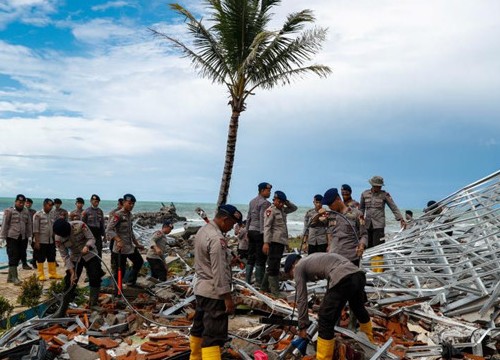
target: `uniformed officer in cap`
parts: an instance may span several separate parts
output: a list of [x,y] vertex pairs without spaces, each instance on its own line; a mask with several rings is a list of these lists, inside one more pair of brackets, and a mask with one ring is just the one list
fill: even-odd
[[75,209],[73,210],[69,213],[69,219],[70,221],[77,220],[82,220],[84,201],[84,199],[80,197],[77,197],[75,201]]
[[84,267],[85,267],[89,280],[89,286],[90,290],[89,297],[89,307],[94,307],[98,306],[98,300],[102,274],[103,274],[99,260],[96,256],[95,241],[94,237],[85,223],[77,220],[69,222],[64,219],[57,219],[53,225],[53,231],[56,236],[56,244],[64,263],[66,271],[64,292],[64,296],[60,307],[53,317],[64,317],[70,302],[74,300],[76,286]]
[[351,207],[359,208],[359,203],[355,200],[352,197],[352,190],[351,186],[347,184],[343,184],[341,187],[341,191],[342,199],[346,206]]
[[374,176],[368,181],[372,185],[371,189],[366,190],[362,193],[360,201],[360,210],[364,215],[365,223],[368,233],[368,247],[378,246],[381,242],[381,239],[385,236],[384,232],[385,226],[385,205],[388,205],[398,222],[399,220],[403,229],[406,224],[404,219],[400,211],[392,198],[388,192],[382,190],[382,186],[384,186],[384,179],[380,176]]
[[136,202],[135,196],[131,194],[124,194],[123,208],[115,213],[114,217],[110,219],[106,229],[106,234],[107,238],[114,241],[112,252],[112,256],[117,260],[117,267],[114,273],[115,280],[118,278],[118,265],[121,269],[122,274],[125,274],[127,259],[132,262],[132,269],[129,274],[127,284],[132,286],[136,284],[137,277],[143,265],[144,261],[139,251],[145,249],[137,240],[134,234],[132,224],[133,216],[131,212]]
[[0,239],[6,241],[9,266],[9,271],[7,281],[9,283],[13,283],[19,286],[21,282],[18,277],[18,270],[17,268],[22,257],[25,242],[31,241],[32,237],[32,219],[28,210],[25,206],[26,199],[24,195],[18,194],[15,199],[14,206],[11,207],[4,210],[3,223],[0,232]]
[[227,204],[219,207],[214,219],[202,227],[197,233],[194,240],[195,248],[195,271],[198,278],[194,288],[194,292],[196,296],[196,310],[190,335],[191,360],[212,359],[221,359],[221,349],[226,341],[228,334],[228,315],[234,312],[235,306],[231,294],[231,275],[232,257],[225,234],[237,223],[242,224],[242,213],[234,206]]
[[171,232],[175,225],[169,220],[165,220],[162,225],[162,229],[154,232],[150,239],[150,247],[148,250],[146,257],[151,269],[151,274],[152,278],[156,279],[162,282],[167,281],[167,271],[168,273],[167,265],[165,261],[165,257],[168,256],[169,247],[167,242],[168,240],[166,236]]
[[326,252],[329,244],[328,223],[327,221],[318,221],[312,222],[318,215],[320,210],[322,209],[322,204],[323,196],[320,194],[316,194],[313,198],[313,202],[314,208],[308,210],[304,217],[304,227],[303,246],[303,250],[310,254],[317,252]]
[[[24,270],[28,270],[37,269],[36,264],[35,253],[34,249],[33,252],[33,257],[31,261],[32,267],[29,266],[27,260],[27,249],[28,245],[31,245],[32,249],[33,249],[33,241],[31,241],[31,244],[28,244],[28,240],[23,244],[24,250],[22,256],[22,266]],[[26,198],[25,205],[25,206],[28,210],[30,214],[30,219],[31,217],[32,221],[34,216],[37,211],[36,210],[32,208],[33,204],[33,200],[30,198]]]
[[69,214],[67,210],[63,208],[62,207],[62,200],[58,198],[54,198],[54,207],[51,213],[52,218],[54,222],[58,219],[61,218],[66,220],[67,222],[69,219]]
[[105,234],[104,214],[101,208],[99,208],[100,198],[98,195],[94,194],[90,197],[91,206],[86,209],[83,213],[82,217],[82,221],[86,223],[89,228],[94,236],[96,240],[96,246],[99,257],[102,258],[103,238]]

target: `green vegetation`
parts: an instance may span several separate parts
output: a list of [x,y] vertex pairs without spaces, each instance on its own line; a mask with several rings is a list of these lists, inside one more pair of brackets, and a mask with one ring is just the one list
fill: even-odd
[[43,289],[43,285],[41,283],[38,279],[36,274],[33,275],[21,282],[21,293],[17,299],[18,303],[24,306],[29,307],[33,307],[39,304]]
[[0,295],[0,318],[1,320],[9,318],[9,317],[12,312],[14,308],[14,307],[7,299]]

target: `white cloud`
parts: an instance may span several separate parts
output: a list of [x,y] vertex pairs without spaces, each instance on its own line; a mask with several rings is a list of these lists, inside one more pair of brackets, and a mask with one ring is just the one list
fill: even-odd
[[6,2],[0,5],[0,29],[15,21],[19,21],[23,23],[38,26],[44,26],[50,23],[49,15],[54,13],[56,11],[58,0],[7,0]]
[[26,103],[12,102],[0,101],[0,112],[15,112],[19,113],[30,112],[44,112],[47,108],[47,104],[43,103]]
[[86,23],[72,24],[72,32],[76,39],[85,43],[101,43],[104,41],[115,39],[122,39],[129,38],[135,33],[135,29],[118,24],[116,24],[113,20],[107,19],[94,19]]
[[111,1],[100,5],[96,5],[91,8],[94,11],[104,11],[110,9],[126,7],[135,7],[136,5],[126,1]]

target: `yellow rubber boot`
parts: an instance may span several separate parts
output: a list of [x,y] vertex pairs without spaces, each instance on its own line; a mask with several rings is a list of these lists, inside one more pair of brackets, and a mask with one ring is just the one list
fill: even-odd
[[61,279],[64,277],[61,275],[57,274],[56,267],[56,263],[54,262],[48,262],[48,265],[49,279]]
[[201,346],[202,342],[202,338],[191,335],[189,339],[190,345],[191,354],[189,359],[192,360],[202,360]]
[[373,332],[372,325],[371,321],[366,322],[368,323],[361,324],[360,322],[360,331],[364,333],[370,341],[370,342],[375,343],[373,335]]
[[329,340],[322,339],[321,337],[318,337],[317,342],[317,348],[316,359],[319,360],[331,360],[333,357],[335,345],[335,339],[333,338]]
[[47,280],[44,273],[44,263],[38,263],[37,261],[37,266],[38,280],[41,281],[45,281]]
[[202,359],[205,360],[221,360],[221,354],[220,347],[218,346],[213,346],[209,347],[206,347],[201,349],[202,353]]
[[383,256],[375,256],[371,258],[371,266],[373,270],[373,272],[378,273],[384,272],[384,260]]

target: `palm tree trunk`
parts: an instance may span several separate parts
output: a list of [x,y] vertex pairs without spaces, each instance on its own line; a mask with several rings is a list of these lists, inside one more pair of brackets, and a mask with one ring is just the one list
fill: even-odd
[[217,204],[217,208],[218,206],[226,204],[229,191],[234,161],[236,145],[238,125],[239,123],[240,111],[233,110],[229,126],[227,142],[225,161],[221,182]]

